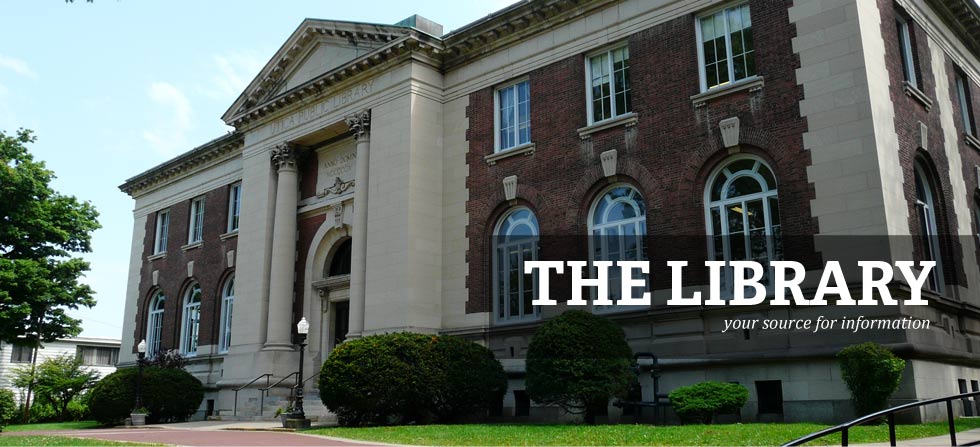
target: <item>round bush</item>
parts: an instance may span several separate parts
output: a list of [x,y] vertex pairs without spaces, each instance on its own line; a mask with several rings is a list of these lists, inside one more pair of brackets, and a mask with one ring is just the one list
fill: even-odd
[[3,427],[15,417],[17,413],[17,406],[14,398],[14,394],[11,390],[0,388],[0,431],[2,431]]
[[[147,421],[151,423],[184,421],[198,410],[204,397],[204,386],[189,373],[181,369],[149,367],[143,369],[142,392],[142,405],[148,410]],[[104,424],[113,424],[120,423],[134,410],[136,393],[137,368],[124,368],[117,371],[101,379],[90,392],[89,409],[92,418]]]
[[672,407],[683,422],[700,423],[711,423],[713,416],[719,413],[735,413],[744,405],[748,398],[748,392],[747,388],[739,384],[709,381],[677,388],[668,395]]
[[892,393],[899,387],[905,366],[905,361],[897,357],[889,350],[877,344],[871,342],[867,342],[845,348],[837,354],[843,378],[851,393],[854,406],[859,415],[868,414],[883,409]]
[[499,398],[506,389],[506,378],[500,365],[486,348],[454,337],[406,333],[394,333],[371,336],[343,343],[334,350],[323,364],[319,380],[320,395],[324,404],[337,415],[340,425],[355,426],[413,423],[423,423],[435,420],[448,422],[487,410],[494,396]]
[[630,369],[632,361],[632,352],[620,327],[606,318],[576,310],[566,312],[548,321],[535,331],[529,345],[526,363],[526,386],[529,397],[535,401],[549,405],[557,405],[571,413],[584,413],[586,423],[594,423],[596,414],[614,397],[624,397],[636,376]]

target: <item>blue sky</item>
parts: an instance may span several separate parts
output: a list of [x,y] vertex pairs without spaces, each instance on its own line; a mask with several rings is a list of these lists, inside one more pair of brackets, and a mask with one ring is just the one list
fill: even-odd
[[73,313],[83,319],[84,336],[119,338],[121,334],[132,228],[133,201],[117,188],[124,180],[230,130],[219,118],[247,84],[305,17],[385,23],[393,23],[416,13],[444,25],[446,32],[463,26],[513,2],[509,0],[455,2],[422,0],[404,1],[274,1],[100,0],[67,4],[60,0],[5,0],[3,4],[3,25],[0,29],[0,129],[10,133],[20,127],[34,129],[39,140],[29,149],[57,173],[56,190],[93,202],[101,214],[102,229],[94,234],[94,252],[85,256],[93,267],[84,280],[95,289],[98,306]]

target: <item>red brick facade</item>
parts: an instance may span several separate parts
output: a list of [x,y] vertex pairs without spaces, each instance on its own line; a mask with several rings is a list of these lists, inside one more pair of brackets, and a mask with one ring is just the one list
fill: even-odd
[[[585,55],[577,55],[529,72],[531,103],[531,139],[535,146],[534,155],[505,158],[490,167],[483,158],[494,151],[494,89],[487,88],[471,93],[467,112],[469,127],[467,227],[469,272],[467,313],[490,311],[491,236],[498,219],[512,206],[505,200],[501,184],[503,177],[518,175],[517,201],[535,211],[542,235],[586,235],[588,211],[597,194],[609,184],[602,172],[598,154],[611,149],[618,150],[618,181],[632,184],[642,193],[647,205],[647,233],[653,240],[664,241],[657,236],[697,236],[705,234],[704,187],[709,176],[729,154],[721,141],[718,121],[737,116],[741,123],[741,152],[754,154],[769,164],[777,178],[782,230],[785,235],[814,235],[818,224],[810,215],[809,204],[815,193],[805,178],[811,156],[803,149],[802,136],[807,127],[798,107],[804,93],[794,77],[800,62],[790,43],[796,34],[784,3],[754,0],[750,4],[754,32],[757,70],[765,84],[759,92],[734,92],[696,107],[690,97],[700,92],[695,18],[687,15],[633,34],[623,43],[629,45],[633,111],[639,119],[633,128],[618,126],[591,134],[590,140],[582,140],[576,130],[587,125]],[[786,257],[812,263],[818,261],[811,245],[786,248]],[[673,248],[648,244],[648,253],[654,265]],[[697,249],[705,259],[707,247],[701,243]],[[577,258],[589,259],[584,251]]]
[[[166,298],[160,349],[180,349],[181,316],[185,291],[195,282],[201,286],[201,299],[199,337],[199,346],[219,344],[219,333],[222,289],[226,281],[235,271],[228,266],[227,253],[237,248],[237,236],[222,240],[221,235],[227,232],[230,184],[205,192],[203,246],[185,250],[180,247],[187,245],[191,198],[168,207],[170,213],[168,238],[165,257],[152,260],[146,260],[152,255],[155,238],[157,212],[150,213],[146,219],[139,293],[140,299],[137,310],[134,340],[140,341],[146,337],[147,307],[157,292],[161,290]],[[194,262],[192,277],[188,277],[188,262]],[[159,271],[157,285],[153,286],[153,271]]]

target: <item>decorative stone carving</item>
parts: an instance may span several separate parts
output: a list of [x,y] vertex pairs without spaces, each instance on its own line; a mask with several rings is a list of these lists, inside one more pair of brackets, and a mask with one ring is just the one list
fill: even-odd
[[235,250],[230,250],[226,253],[226,257],[227,267],[230,268],[234,267],[235,261]]
[[152,277],[152,285],[156,287],[159,283],[159,271],[157,270],[153,270],[151,275]]
[[341,228],[343,225],[343,219],[344,207],[343,203],[338,203],[333,206],[334,216],[334,225],[333,223],[334,228]]
[[335,177],[335,181],[333,185],[324,189],[317,193],[317,197],[321,198],[325,197],[330,194],[339,195],[351,188],[355,185],[355,180],[344,181],[339,177]]
[[347,117],[345,117],[345,121],[353,133],[355,139],[359,140],[364,137],[369,137],[370,125],[370,111],[366,110]]
[[509,201],[514,200],[516,196],[517,183],[518,179],[516,175],[510,175],[512,176],[505,177],[502,182],[503,184],[505,199]]
[[194,261],[188,261],[187,266],[187,277],[189,277],[189,278],[194,276]]
[[618,155],[617,150],[613,149],[600,153],[600,159],[603,172],[606,177],[611,177],[617,174],[617,167]]
[[920,121],[919,123],[920,133],[920,147],[924,149],[928,147],[928,126],[924,123]]
[[738,117],[734,117],[726,119],[720,121],[719,126],[721,131],[723,143],[726,148],[730,148],[739,145],[740,131],[740,122]]
[[280,143],[273,148],[271,152],[271,160],[278,170],[285,168],[295,169],[296,165],[297,152],[295,147],[288,143]]

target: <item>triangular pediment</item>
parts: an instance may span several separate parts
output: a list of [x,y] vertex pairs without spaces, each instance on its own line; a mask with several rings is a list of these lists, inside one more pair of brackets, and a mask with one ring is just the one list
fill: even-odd
[[312,19],[306,19],[289,38],[264,67],[222,117],[228,124],[236,116],[246,112],[252,107],[284,93],[340,66],[365,55],[411,32],[410,28],[399,26]]

